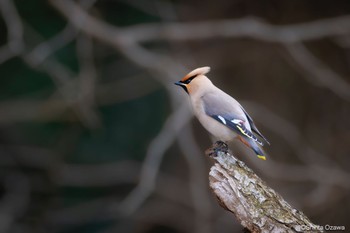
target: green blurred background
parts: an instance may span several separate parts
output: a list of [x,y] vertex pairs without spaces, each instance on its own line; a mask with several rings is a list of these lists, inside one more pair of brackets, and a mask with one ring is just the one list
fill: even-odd
[[257,159],[251,151],[239,145],[233,145],[234,153],[251,167],[291,204],[306,214],[315,224],[326,225],[347,226],[350,206],[350,155],[350,2],[345,0],[331,1],[271,1],[222,0],[216,1],[124,0],[0,0],[0,140],[0,232],[137,232],[141,233],[180,232],[241,232],[241,227],[232,215],[219,207],[208,185],[208,173],[212,163],[203,153],[211,144],[210,137],[192,116],[187,94],[172,84],[193,69],[202,66],[210,66],[212,71],[208,75],[215,84],[239,100],[252,116],[263,133],[272,144],[266,148],[268,160],[263,162]]

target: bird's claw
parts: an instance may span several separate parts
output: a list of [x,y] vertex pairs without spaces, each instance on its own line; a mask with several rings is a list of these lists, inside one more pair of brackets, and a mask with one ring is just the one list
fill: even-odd
[[228,152],[228,146],[225,142],[221,141],[218,141],[214,143],[212,147],[207,150],[206,153],[209,157],[216,157],[219,152],[229,153]]

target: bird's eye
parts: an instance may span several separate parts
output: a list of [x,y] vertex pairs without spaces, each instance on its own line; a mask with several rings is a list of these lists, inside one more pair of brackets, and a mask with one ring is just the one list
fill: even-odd
[[184,81],[185,84],[189,84],[197,75],[194,75],[190,77]]

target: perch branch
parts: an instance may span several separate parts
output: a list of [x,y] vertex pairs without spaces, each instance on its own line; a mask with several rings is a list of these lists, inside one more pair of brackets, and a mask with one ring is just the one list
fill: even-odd
[[218,199],[221,206],[234,214],[242,226],[252,232],[304,232],[308,231],[317,232],[322,232],[322,227],[314,224],[301,212],[295,209],[291,206],[278,194],[262,180],[249,168],[241,161],[237,160],[228,149],[227,145],[221,142],[216,142],[213,147],[207,150],[206,154],[215,160],[215,164],[211,169],[209,176],[209,180],[210,186]]

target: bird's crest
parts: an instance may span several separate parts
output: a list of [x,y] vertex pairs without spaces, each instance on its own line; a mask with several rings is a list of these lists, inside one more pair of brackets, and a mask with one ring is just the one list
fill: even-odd
[[187,84],[191,82],[193,79],[199,75],[203,75],[207,74],[210,70],[210,67],[206,66],[207,67],[201,67],[196,69],[192,71],[182,78],[180,82]]

